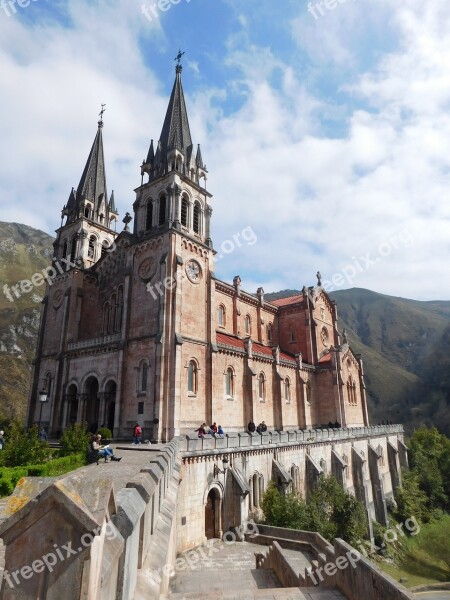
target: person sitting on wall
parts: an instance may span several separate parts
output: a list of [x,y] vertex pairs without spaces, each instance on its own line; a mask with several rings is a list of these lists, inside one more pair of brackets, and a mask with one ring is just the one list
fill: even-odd
[[219,423],[217,434],[218,432],[218,435],[222,436],[224,435],[224,431],[221,425]]
[[209,433],[214,436],[218,433],[218,428],[216,422],[214,422],[210,427]]
[[340,423],[336,420],[335,424],[334,425],[335,428],[338,429],[341,427]]
[[255,432],[256,428],[255,423],[251,420],[250,420],[247,427],[248,431],[251,433]]
[[262,421],[260,425],[259,424],[260,430],[261,434],[262,433],[267,431],[267,427],[265,423],[265,421]]
[[115,461],[120,462],[123,457],[116,457],[114,454],[113,449],[108,446],[103,447],[101,444],[101,434],[94,435],[91,445],[94,450],[98,451],[99,455],[105,458],[105,462],[107,462],[110,456],[111,461]]
[[194,431],[198,432],[198,436],[199,438],[203,438],[206,433],[207,433],[206,428],[206,423],[204,423],[196,430]]

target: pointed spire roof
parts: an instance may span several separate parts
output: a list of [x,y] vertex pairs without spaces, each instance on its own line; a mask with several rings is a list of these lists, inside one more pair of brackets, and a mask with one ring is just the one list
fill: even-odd
[[111,194],[111,195],[108,208],[110,214],[111,213],[118,214],[118,212],[116,208],[115,202],[114,189]]
[[148,153],[146,161],[147,164],[152,163],[155,157],[154,146],[154,144],[153,139],[152,138]]
[[184,153],[192,144],[188,117],[185,102],[181,78],[182,67],[179,63],[176,68],[176,76],[162,130],[160,140],[163,152],[165,153],[170,150],[177,149]]
[[79,184],[77,190],[77,202],[79,203],[85,198],[93,202],[95,211],[97,211],[103,199],[107,199],[107,194],[105,168],[102,133],[103,123],[101,119],[98,124],[98,130]]
[[199,168],[203,168],[203,161],[200,146],[200,144],[198,144],[197,152],[196,157],[196,164]]

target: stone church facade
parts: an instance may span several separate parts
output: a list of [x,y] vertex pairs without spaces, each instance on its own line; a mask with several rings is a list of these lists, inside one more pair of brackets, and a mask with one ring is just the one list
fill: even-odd
[[254,294],[244,291],[239,275],[231,283],[218,280],[214,272],[214,246],[211,238],[212,196],[206,188],[207,170],[199,147],[193,148],[181,79],[182,68],[179,64],[159,142],[152,145],[141,167],[141,184],[137,187],[132,217],[127,213],[124,219],[125,229],[118,235],[115,230],[118,217],[114,196],[107,193],[103,144],[103,119],[99,121],[98,130],[78,188],[71,191],[54,246],[53,277],[42,304],[41,324],[28,417],[30,423],[38,420],[40,409],[38,395],[44,388],[50,400],[43,406],[42,421],[54,435],[71,423],[86,421],[92,431],[103,425],[112,429],[115,437],[129,437],[136,421],[143,427],[144,438],[166,442],[178,435],[191,433],[203,422],[221,424],[225,431],[245,431],[248,421],[265,422],[269,430],[285,431],[311,428],[337,422],[345,428],[369,426],[362,362],[338,330],[337,308],[320,284],[304,288],[299,295],[268,302],[261,287]]

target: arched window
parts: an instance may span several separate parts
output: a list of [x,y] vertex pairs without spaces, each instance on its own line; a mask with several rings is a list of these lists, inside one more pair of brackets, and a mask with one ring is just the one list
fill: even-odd
[[260,373],[258,380],[258,388],[259,400],[264,402],[265,398],[265,377],[263,373]]
[[270,322],[267,327],[267,338],[268,342],[271,342],[272,340],[272,325]]
[[198,203],[197,202],[194,206],[193,219],[193,227],[194,231],[196,234],[200,234],[200,207]]
[[225,375],[226,383],[226,396],[232,398],[234,395],[234,373],[232,368],[228,366],[228,368]]
[[188,392],[195,394],[197,393],[198,385],[198,370],[196,362],[194,360],[190,360],[188,367]]
[[309,380],[306,384],[306,399],[308,404],[311,404],[312,402],[312,393],[311,384]]
[[294,330],[291,330],[291,334],[290,332],[291,338],[291,342],[295,342],[296,340],[296,334]]
[[218,325],[221,327],[225,327],[225,307],[222,305],[220,305],[218,311]]
[[285,401],[288,403],[290,403],[291,399],[290,382],[289,378],[286,378],[284,382],[284,393]]
[[76,235],[72,237],[71,244],[71,252],[70,259],[72,263],[74,263],[77,256],[77,237]]
[[158,223],[160,226],[164,224],[166,219],[166,196],[161,196],[159,202],[159,216]]
[[245,333],[248,335],[252,334],[251,333],[251,319],[249,315],[246,315],[245,320]]
[[108,302],[107,301],[104,305],[103,310],[103,333],[106,335],[108,332],[109,315],[110,311],[109,309],[110,307]]
[[95,236],[90,236],[89,240],[88,253],[88,258],[93,259],[94,259],[95,255],[95,246],[96,240]]
[[151,199],[147,201],[146,212],[146,229],[147,231],[151,229],[153,225],[153,203]]
[[119,286],[117,294],[117,301],[116,322],[115,329],[116,331],[120,331],[122,326],[123,308],[123,286]]
[[100,214],[99,220],[102,225],[104,222],[104,214],[102,214],[104,213]]
[[86,205],[84,213],[85,218],[90,218],[90,205]]
[[66,259],[67,258],[68,250],[68,244],[67,239],[64,243],[63,247],[62,258],[62,259]]
[[109,332],[111,332],[112,333],[115,329],[116,319],[117,309],[117,305],[116,294],[113,294],[111,298],[111,304],[110,319]]
[[141,372],[141,389],[142,393],[147,391],[148,371],[148,365],[145,361],[142,365]]
[[184,196],[182,199],[181,206],[181,222],[182,226],[187,227],[188,227],[188,219],[189,207],[189,203],[188,199]]

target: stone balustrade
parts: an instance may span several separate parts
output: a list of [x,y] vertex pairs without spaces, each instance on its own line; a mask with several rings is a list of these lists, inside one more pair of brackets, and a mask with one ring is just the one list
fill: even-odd
[[252,432],[229,432],[225,434],[213,436],[209,434],[199,438],[197,433],[192,433],[180,438],[180,449],[185,452],[193,452],[230,449],[235,448],[245,448],[249,449],[256,446],[277,445],[287,446],[297,444],[307,444],[382,436],[397,435],[404,435],[403,425],[381,425],[366,427],[341,428],[337,429],[326,428],[280,431],[269,431],[262,433]]
[[71,351],[103,346],[106,345],[120,342],[121,338],[121,333],[104,336],[98,338],[68,343],[68,350]]
[[170,571],[165,566],[174,564],[176,553],[176,513],[181,463],[177,440],[173,441],[135,470],[125,464],[122,470],[131,477],[124,488],[119,469],[106,476],[105,471],[95,464],[58,478],[25,478],[20,481],[13,495],[5,499],[0,509],[0,534],[4,547],[3,569],[0,590],[0,600],[12,598],[33,599],[37,597],[96,600],[134,600],[159,598],[168,592]]

